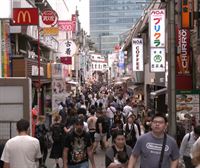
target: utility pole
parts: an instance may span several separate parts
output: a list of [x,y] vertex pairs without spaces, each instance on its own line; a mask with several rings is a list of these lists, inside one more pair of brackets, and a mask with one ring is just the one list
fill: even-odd
[[176,43],[175,38],[176,34],[175,33],[175,0],[168,0],[167,4],[168,22],[168,68],[168,96],[169,114],[169,121],[168,119],[169,125],[169,134],[174,137],[176,136],[176,85],[175,81],[176,77],[175,56],[176,58],[175,49]]

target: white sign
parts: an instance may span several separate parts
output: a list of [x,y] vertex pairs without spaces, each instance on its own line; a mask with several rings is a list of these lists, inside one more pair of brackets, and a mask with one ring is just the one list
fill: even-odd
[[60,47],[59,50],[61,53],[61,57],[72,56],[76,53],[77,47],[75,43],[71,40],[66,40],[62,42],[59,47]]
[[[32,76],[38,76],[38,66],[33,65],[32,68]],[[40,67],[40,76],[44,76],[44,68],[42,67]]]
[[143,68],[143,39],[141,38],[133,38],[132,41],[132,59],[133,71],[141,71],[145,70]]
[[12,9],[13,11],[12,6],[12,0],[0,0],[0,19],[8,19],[12,18]]
[[150,13],[150,27],[149,25],[150,31],[149,29],[150,37],[150,47],[165,47],[165,10],[151,10]]
[[165,48],[151,48],[151,62],[150,71],[153,72],[165,72]]

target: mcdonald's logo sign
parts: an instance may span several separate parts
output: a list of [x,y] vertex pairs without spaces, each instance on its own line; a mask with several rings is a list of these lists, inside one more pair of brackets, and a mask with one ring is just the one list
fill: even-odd
[[12,25],[38,25],[39,23],[39,18],[38,9],[36,8],[13,8],[13,16]]

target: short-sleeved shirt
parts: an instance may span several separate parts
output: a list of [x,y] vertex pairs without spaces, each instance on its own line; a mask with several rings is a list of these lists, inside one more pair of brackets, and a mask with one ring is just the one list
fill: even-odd
[[[143,135],[138,139],[132,152],[133,155],[136,155],[141,157],[141,168],[158,168],[160,157],[163,142],[163,138],[157,138],[152,135],[152,132],[150,132]],[[179,157],[179,150],[176,142],[173,138],[168,135],[167,134],[167,138],[165,148],[162,165],[162,168],[170,168],[170,165],[171,161],[177,160]]]
[[[105,164],[107,168],[113,161],[114,163],[114,160],[116,156],[115,149],[114,151],[113,147],[114,146],[110,147],[106,150],[105,159]],[[125,150],[128,157],[129,158],[130,157],[132,148],[130,146],[126,145],[124,147],[124,152]]]
[[7,142],[3,151],[2,155],[1,160],[7,163],[10,163],[10,167],[13,168],[37,168],[36,159],[38,159],[42,157],[40,149],[40,147],[38,139],[32,137],[27,135],[19,135],[21,136],[17,136],[7,141]]
[[82,132],[84,133],[80,136],[75,133],[74,134],[74,130],[73,132],[67,133],[65,139],[65,147],[69,149],[68,154],[68,164],[70,165],[74,165],[82,163],[86,161],[88,161],[87,148],[88,146],[89,148],[92,144],[90,136],[90,134],[86,132]]
[[108,128],[107,125],[106,117],[105,116],[102,116],[98,117],[98,118],[96,122],[96,133],[100,133],[99,126],[99,124],[102,124],[102,133],[106,133]]

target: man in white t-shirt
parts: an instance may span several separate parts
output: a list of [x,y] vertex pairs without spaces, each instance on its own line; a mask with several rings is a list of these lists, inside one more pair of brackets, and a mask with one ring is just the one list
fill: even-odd
[[42,157],[40,149],[39,141],[35,138],[28,135],[29,123],[27,120],[22,119],[17,122],[17,127],[18,135],[8,140],[3,151],[2,155],[1,160],[4,161],[4,168],[37,168],[37,166],[36,161],[40,158]]
[[[130,115],[134,113],[134,111],[132,107],[131,106],[131,99],[127,99],[126,102],[126,104],[123,109],[123,114],[126,119],[129,115]],[[135,113],[135,115],[136,115],[136,114]]]

